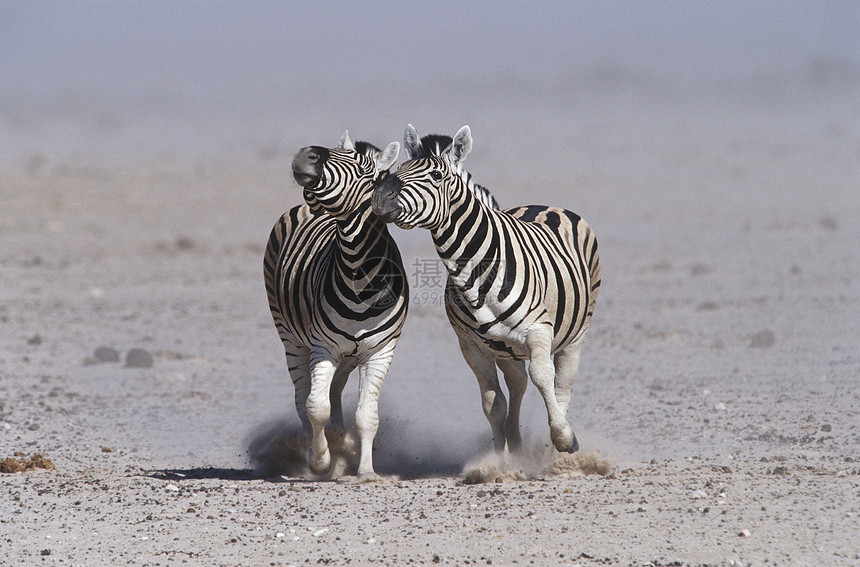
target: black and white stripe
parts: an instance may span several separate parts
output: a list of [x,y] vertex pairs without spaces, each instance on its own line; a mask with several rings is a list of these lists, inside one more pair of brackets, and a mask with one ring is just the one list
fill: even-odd
[[[430,155],[405,162],[396,173],[379,182],[373,194],[374,212],[403,228],[421,227],[430,230],[437,253],[447,268],[446,313],[458,337],[464,357],[476,375],[482,392],[483,408],[491,424],[497,449],[520,446],[519,409],[529,376],[545,400],[553,445],[560,451],[576,451],[579,445],[566,418],[572,384],[600,285],[600,270],[596,238],[588,224],[575,213],[556,207],[526,206],[499,211],[487,206],[469,189],[469,176],[462,170],[462,162],[471,150],[472,141],[469,126],[464,126],[455,136],[450,146],[439,156]],[[498,381],[496,365],[503,371],[510,395],[510,412]],[[530,360],[527,374],[524,361]]]
[[353,145],[346,132],[338,148],[307,147],[300,150],[293,160],[294,179],[302,186],[306,203],[290,210],[281,217],[271,232],[264,259],[264,278],[273,321],[285,348],[289,372],[294,383],[296,408],[306,430],[312,433],[310,467],[316,474],[324,474],[332,462],[323,428],[330,417],[336,427],[343,428],[341,393],[351,370],[359,368],[359,395],[355,419],[361,450],[359,476],[373,475],[372,442],[378,427],[378,396],[406,317],[408,301],[408,285],[400,254],[384,222],[372,213],[370,200],[374,181],[385,175],[398,156],[400,144],[393,142],[382,151],[361,141]]

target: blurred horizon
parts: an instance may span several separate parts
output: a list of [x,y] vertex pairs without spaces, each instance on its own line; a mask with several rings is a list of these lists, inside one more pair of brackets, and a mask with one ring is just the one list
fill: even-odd
[[492,83],[551,85],[585,79],[609,83],[643,78],[665,84],[700,85],[785,76],[817,81],[860,79],[860,5],[846,0],[813,3],[728,1],[719,3],[655,2],[546,3],[526,9],[487,2],[422,4],[375,2],[358,4],[270,2],[254,2],[240,6],[210,2],[173,3],[160,0],[146,3],[80,2],[6,2],[0,9],[0,52],[3,99],[55,102],[64,98],[87,97],[167,104],[242,106],[273,103],[284,96],[348,97],[354,90],[406,92],[419,88]]
[[249,152],[270,157],[312,143],[335,142],[344,128],[378,145],[399,138],[407,121],[414,123],[421,133],[451,133],[464,123],[471,124],[482,149],[486,139],[501,143],[505,133],[529,131],[544,138],[539,154],[602,121],[658,109],[671,113],[677,106],[710,103],[732,110],[741,101],[769,112],[781,107],[849,105],[860,80],[860,4],[845,0],[822,2],[745,2],[693,3],[666,0],[657,2],[550,2],[529,6],[443,1],[431,4],[382,2],[355,4],[258,1],[239,5],[217,2],[10,1],[0,5],[0,132],[7,143],[0,147],[0,162],[84,160],[100,164],[107,158],[136,159],[165,155],[217,158]]

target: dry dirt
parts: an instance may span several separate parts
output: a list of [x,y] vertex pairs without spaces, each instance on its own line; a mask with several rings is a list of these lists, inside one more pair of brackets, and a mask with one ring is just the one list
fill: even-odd
[[[860,119],[851,87],[825,93],[802,84],[766,91],[756,86],[721,94],[575,90],[544,93],[537,108],[532,94],[493,89],[494,97],[440,99],[437,105],[411,106],[407,97],[380,108],[321,105],[310,112],[165,116],[118,108],[107,122],[100,114],[51,112],[25,105],[4,108],[0,172],[0,459],[42,455],[57,467],[0,475],[0,565],[670,565],[859,565],[860,518]],[[334,145],[343,129],[379,145],[400,138],[407,121],[423,133],[451,133],[468,121],[476,142],[466,166],[506,207],[530,202],[565,206],[583,215],[597,232],[604,280],[569,414],[583,454],[560,458],[549,451],[544,409],[533,387],[524,407],[525,456],[504,460],[490,454],[492,443],[474,378],[462,360],[442,311],[440,269],[425,231],[395,231],[411,276],[414,304],[382,394],[375,460],[382,482],[358,483],[348,474],[332,480],[313,479],[302,468],[302,447],[281,347],[269,317],[260,269],[263,246],[274,220],[301,197],[288,171],[292,155],[301,145]],[[351,452],[345,439],[341,472],[349,473]],[[349,383],[345,407],[355,404],[355,384]]]

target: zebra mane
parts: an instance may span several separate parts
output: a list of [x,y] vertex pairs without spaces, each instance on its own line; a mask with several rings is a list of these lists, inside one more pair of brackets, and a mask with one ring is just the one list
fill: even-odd
[[[375,161],[379,159],[382,154],[382,150],[376,146],[366,141],[358,141],[354,144],[356,152],[369,157]],[[377,175],[377,181],[380,181],[390,175],[390,170],[385,170],[383,171],[379,171]]]
[[431,134],[421,138],[421,143],[418,157],[440,156],[451,146],[452,140],[451,136]]
[[358,141],[354,143],[355,149],[359,154],[365,155],[374,159],[378,158],[381,154],[381,149],[372,144],[368,142],[362,141]]
[[[440,156],[450,148],[453,140],[450,136],[444,135],[431,134],[421,138],[420,145],[417,149],[418,155],[412,156],[416,158],[436,156]],[[498,202],[489,190],[483,186],[474,182],[470,173],[460,167],[457,169],[461,177],[478,200],[488,207],[498,210],[500,208]]]

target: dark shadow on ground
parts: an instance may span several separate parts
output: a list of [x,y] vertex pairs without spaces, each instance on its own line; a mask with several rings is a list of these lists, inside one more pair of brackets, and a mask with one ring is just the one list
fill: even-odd
[[257,480],[261,478],[253,469],[242,469],[207,467],[200,468],[180,469],[168,469],[148,472],[145,476],[161,480],[183,481],[188,480]]
[[[381,425],[374,442],[374,468],[377,473],[384,476],[396,476],[403,479],[411,479],[461,476],[466,463],[477,455],[487,450],[486,443],[492,442],[479,434],[472,435],[466,442],[446,443],[442,436],[433,436],[392,420],[386,420]],[[281,476],[309,479],[318,478],[309,472],[307,461],[309,440],[298,423],[281,420],[261,424],[251,435],[247,444],[247,450],[257,478],[267,478]],[[326,429],[333,460],[340,458],[344,474],[355,474],[359,453],[353,431],[346,435]]]

